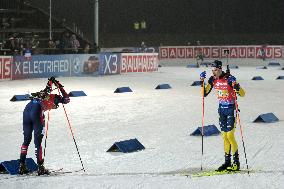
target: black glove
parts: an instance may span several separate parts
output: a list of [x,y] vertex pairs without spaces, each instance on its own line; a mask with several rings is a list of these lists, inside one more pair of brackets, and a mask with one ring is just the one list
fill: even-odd
[[57,81],[54,76],[53,76],[48,79],[48,80],[52,82],[53,83],[55,83]]
[[233,87],[235,89],[233,90],[239,91],[240,90],[240,86],[239,83],[235,83]]
[[56,80],[54,76],[50,77],[48,80],[50,81],[58,87],[61,88],[65,86],[62,86],[58,80]]

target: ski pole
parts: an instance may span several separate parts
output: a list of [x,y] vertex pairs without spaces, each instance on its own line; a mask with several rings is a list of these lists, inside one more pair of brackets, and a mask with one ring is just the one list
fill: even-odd
[[[76,142],[72,128],[67,114],[64,104],[62,104],[63,106],[64,111],[69,127],[70,131],[72,135],[74,143],[76,147],[77,152],[82,166],[82,169],[85,173],[85,169],[82,161],[78,147]],[[60,95],[60,91],[58,87],[58,91]]]
[[202,91],[201,89],[202,93],[202,127],[201,131],[202,141],[202,148],[201,163],[201,170],[203,170],[202,163],[203,165],[203,161],[204,147],[204,79],[202,82]]
[[45,140],[44,149],[43,160],[45,157],[47,144],[48,130],[50,118],[50,111],[48,111],[48,117],[46,127],[46,133]]
[[[236,109],[236,113],[237,121],[240,127],[241,138],[244,152],[246,163],[246,165],[248,173],[249,175],[249,170],[247,157],[246,152],[244,140],[243,133],[243,129],[241,128],[243,128],[240,121],[240,116],[238,110],[239,110],[238,107],[238,103],[236,93],[234,90],[234,96]],[[233,85],[234,87],[234,84]]]
[[[240,128],[242,143],[245,156],[247,171],[248,169],[248,173],[249,175],[249,170],[247,157],[246,152],[244,140],[243,133],[242,124],[241,126],[239,111],[237,97],[235,90],[234,91],[234,96],[236,112],[236,118],[238,119],[235,121],[239,124]],[[229,65],[227,60],[227,71],[225,71],[229,74],[230,74],[230,70]],[[236,83],[233,83],[233,88],[235,84]]]
[[[46,131],[45,140],[44,149],[43,160],[45,158],[46,152],[47,143],[48,131],[49,124],[50,118],[50,109],[48,112],[48,117],[46,127]],[[51,88],[51,92],[52,90],[52,85],[50,86]]]

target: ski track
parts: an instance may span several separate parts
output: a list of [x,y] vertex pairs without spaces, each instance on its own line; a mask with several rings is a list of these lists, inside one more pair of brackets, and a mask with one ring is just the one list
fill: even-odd
[[255,159],[262,154],[264,154],[268,152],[273,146],[272,142],[273,143],[274,143],[273,140],[267,140],[262,142],[266,142],[265,143],[264,145],[261,145],[261,143],[257,146],[260,146],[260,148],[258,148],[258,149],[254,154],[252,157],[254,159]]
[[[283,81],[275,81],[276,76],[283,75],[284,71],[273,68],[266,70],[259,70],[249,67],[242,67],[238,70],[231,70],[246,90],[246,97],[238,99],[240,108],[241,123],[244,128],[244,138],[249,168],[257,172],[249,174],[219,175],[208,177],[193,178],[178,175],[183,172],[199,172],[202,163],[204,170],[214,170],[224,161],[223,142],[221,136],[204,137],[204,153],[201,158],[201,138],[189,136],[201,123],[201,108],[200,87],[190,87],[191,82],[199,80],[199,73],[204,70],[211,74],[210,68],[203,68],[191,69],[180,67],[162,67],[158,73],[137,73],[105,77],[79,78],[60,78],[67,91],[76,90],[84,90],[88,96],[80,98],[72,98],[70,103],[66,107],[75,135],[82,159],[86,168],[86,172],[60,174],[56,176],[18,176],[0,175],[0,188],[107,188],[111,189],[115,188],[195,188],[199,189],[210,188],[226,189],[230,188],[239,189],[281,189],[284,185],[284,157],[283,148],[284,142],[283,135],[284,131],[282,126],[284,118]],[[18,159],[19,149],[22,140],[22,112],[26,102],[17,102],[13,103],[8,100],[15,94],[19,94],[38,91],[46,85],[46,79],[31,79],[24,82],[29,84],[25,86],[23,81],[0,81],[0,88],[0,133],[0,160]],[[66,170],[79,170],[81,165],[66,122],[62,108],[51,112],[50,130],[48,134],[46,166],[52,169],[62,167]],[[127,154],[117,153],[106,153],[107,149],[116,141],[126,140],[131,138],[137,138],[147,148],[142,151]],[[218,125],[216,91],[212,92],[205,100],[205,125],[212,124]],[[258,114],[273,112],[279,118],[281,122],[266,124],[260,124],[252,123]],[[235,135],[239,148],[241,168],[246,169],[244,154],[238,124]],[[113,94],[115,88],[129,85],[134,92],[127,94]],[[172,90],[153,90],[160,83],[168,83],[172,86]],[[32,140],[27,157],[34,157],[34,145]],[[261,81],[250,81],[254,75],[264,76],[265,80]]]

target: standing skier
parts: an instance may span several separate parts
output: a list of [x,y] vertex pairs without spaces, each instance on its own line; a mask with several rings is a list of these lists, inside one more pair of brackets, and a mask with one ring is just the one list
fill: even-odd
[[[235,77],[229,74],[222,71],[222,62],[216,59],[212,64],[212,71],[213,75],[208,79],[208,83],[204,88],[204,98],[210,93],[213,87],[217,91],[217,95],[219,102],[219,106],[218,110],[219,116],[219,122],[224,143],[225,159],[225,163],[220,166],[216,171],[222,171],[227,169],[234,170],[239,170],[240,166],[238,150],[238,146],[234,136],[236,119],[236,114],[235,97],[236,99],[235,93],[242,97],[245,96],[245,92],[237,82]],[[206,77],[206,73],[204,70],[200,75],[200,80],[203,82]],[[231,151],[233,155],[233,164],[231,164]]]
[[[49,78],[45,89],[33,94],[35,97],[31,99],[31,100],[26,106],[23,113],[23,129],[24,141],[21,147],[20,161],[19,174],[25,174],[30,173],[25,164],[28,147],[31,141],[32,137],[32,133],[34,130],[34,134],[35,154],[37,159],[38,169],[38,175],[49,174],[49,172],[44,166],[44,160],[42,157],[42,149],[41,145],[45,130],[44,131],[45,122],[45,118],[44,113],[45,111],[58,108],[60,103],[66,104],[70,102],[69,96],[68,95],[61,84],[53,77]],[[63,96],[55,94],[50,94],[52,91],[52,84],[55,84],[60,90]]]

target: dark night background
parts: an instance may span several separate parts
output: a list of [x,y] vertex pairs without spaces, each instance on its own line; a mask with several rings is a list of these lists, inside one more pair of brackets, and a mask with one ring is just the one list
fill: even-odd
[[[147,23],[148,27],[148,32],[160,33],[161,32],[179,33],[194,32],[226,32],[230,33],[238,32],[243,33],[252,32],[256,33],[269,32],[282,32],[284,29],[284,0],[175,0],[177,1],[169,0],[100,0],[100,24],[102,32],[113,32],[117,33],[124,32],[130,32],[133,28],[133,22],[144,19]],[[53,0],[55,14],[65,17],[69,21],[73,20],[87,32],[92,30],[93,16],[93,8],[91,0]],[[48,6],[49,0],[44,0],[32,0],[40,5]]]
[[[144,36],[155,34],[184,34],[188,35],[201,34],[211,35],[211,36],[223,34],[235,34],[256,35],[279,34],[283,35],[284,27],[284,0],[175,0],[99,0],[100,6],[99,11],[100,29],[100,39],[109,36],[114,36],[120,34],[129,35]],[[88,39],[93,40],[93,27],[94,13],[92,0],[53,0],[53,13],[58,19],[66,18],[66,22],[70,25],[75,22]],[[148,28],[144,30],[135,31],[133,25],[135,21],[140,22],[144,20]],[[49,2],[49,0],[31,0],[32,3],[47,10]]]

